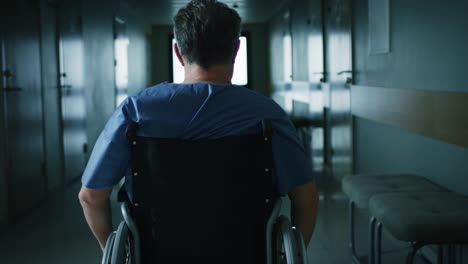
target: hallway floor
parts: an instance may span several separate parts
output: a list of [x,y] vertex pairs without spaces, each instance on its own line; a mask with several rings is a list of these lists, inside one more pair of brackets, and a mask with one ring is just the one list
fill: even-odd
[[[56,264],[100,263],[101,253],[98,245],[87,226],[77,197],[80,186],[78,182],[68,187],[64,193],[50,199],[39,208],[32,212],[22,221],[12,226],[6,230],[2,230],[0,237],[0,263],[5,264],[43,263]],[[323,192],[320,204],[316,230],[308,249],[309,263],[332,264],[351,263],[348,249],[347,200],[345,196],[338,192],[330,191],[330,185],[321,180],[318,184],[318,188]],[[384,254],[383,263],[404,263],[404,258],[408,249],[407,245],[390,239],[384,235]],[[367,238],[367,219],[364,213],[358,211],[357,228],[357,236],[358,251],[366,252]],[[120,221],[120,217],[117,204],[113,204],[114,226]],[[287,202],[285,210],[289,210]],[[415,263],[423,263],[419,260]]]

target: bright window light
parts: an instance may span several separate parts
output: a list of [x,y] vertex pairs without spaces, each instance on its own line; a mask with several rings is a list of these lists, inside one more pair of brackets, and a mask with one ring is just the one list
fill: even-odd
[[125,38],[119,38],[115,40],[115,58],[117,62],[115,67],[116,72],[115,76],[117,89],[123,88],[127,88],[128,84],[128,50],[129,40]]
[[235,60],[233,77],[232,78],[232,83],[238,85],[247,85],[248,81],[248,76],[247,49],[247,40],[245,36],[241,36],[240,39],[240,45],[239,50],[237,56]]
[[173,82],[176,83],[182,83],[184,79],[184,69],[177,57],[173,47],[176,42],[176,41],[174,38],[172,42],[172,47],[171,47],[173,55],[172,57],[173,71]]
[[286,83],[291,83],[292,81],[292,40],[290,35],[285,35],[283,38],[283,49],[284,69],[284,79]]
[[128,53],[129,39],[121,37],[116,39],[114,43],[115,47],[114,52],[115,50],[115,58],[116,62],[115,67],[115,74],[116,96],[116,107],[124,100],[125,100],[128,95]]
[[[247,52],[247,40],[245,36],[240,36],[240,45],[238,53],[235,62],[234,67],[234,71],[232,79],[232,83],[238,85],[245,85],[248,83],[248,79]],[[173,79],[174,83],[182,83],[184,79],[184,69],[178,59],[173,48],[172,46],[173,56],[172,58],[173,68]],[[173,38],[172,45],[173,46],[176,41]]]

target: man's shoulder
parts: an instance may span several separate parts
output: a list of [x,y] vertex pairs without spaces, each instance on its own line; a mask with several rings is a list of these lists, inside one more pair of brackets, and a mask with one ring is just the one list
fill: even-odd
[[170,91],[174,90],[175,89],[174,84],[166,82],[161,83],[157,84],[156,85],[145,88],[140,91],[135,93],[130,96],[131,97],[137,98],[147,96],[163,96],[170,93]]
[[176,84],[164,82],[156,85],[145,88],[128,96],[125,104],[138,105],[143,103],[156,102],[168,100],[176,94],[178,94],[180,90]]
[[171,97],[175,95],[188,94],[198,94],[197,90],[198,91],[203,90],[202,88],[208,88],[208,85],[203,83],[191,84],[184,84],[176,83],[164,82],[144,89],[130,96],[134,98],[151,97],[163,98],[168,96]]

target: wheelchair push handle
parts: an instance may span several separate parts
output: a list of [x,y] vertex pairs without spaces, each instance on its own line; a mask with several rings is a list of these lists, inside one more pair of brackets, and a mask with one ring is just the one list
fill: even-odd
[[273,133],[273,130],[272,125],[270,120],[262,120],[262,129],[263,137],[266,138],[271,138]]
[[129,140],[137,136],[138,127],[138,123],[134,122],[132,122],[127,126],[125,134],[127,139],[129,139]]

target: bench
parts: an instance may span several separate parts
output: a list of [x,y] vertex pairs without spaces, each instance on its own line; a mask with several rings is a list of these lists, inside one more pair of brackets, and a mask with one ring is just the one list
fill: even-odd
[[[354,216],[355,207],[367,210],[370,198],[377,194],[392,193],[436,192],[447,192],[444,188],[431,182],[425,178],[421,176],[410,174],[368,174],[364,175],[350,175],[343,178],[342,183],[343,192],[349,197],[349,218],[350,238],[349,245],[353,263],[362,263],[356,253],[355,247]],[[369,232],[370,237],[369,246],[369,258],[371,264],[374,259],[374,241],[375,219],[376,218],[372,217],[369,224]]]
[[[395,193],[375,194],[369,201],[369,209],[371,214],[375,217],[376,221],[374,254],[376,255],[375,263],[381,264],[381,239],[382,225],[395,238],[402,241],[410,242],[412,246],[412,250],[408,253],[406,263],[413,263],[415,255],[420,248],[427,245],[443,245],[466,244],[468,241],[468,197],[451,192],[413,192],[409,193]],[[441,263],[442,257],[439,251],[438,263]]]

